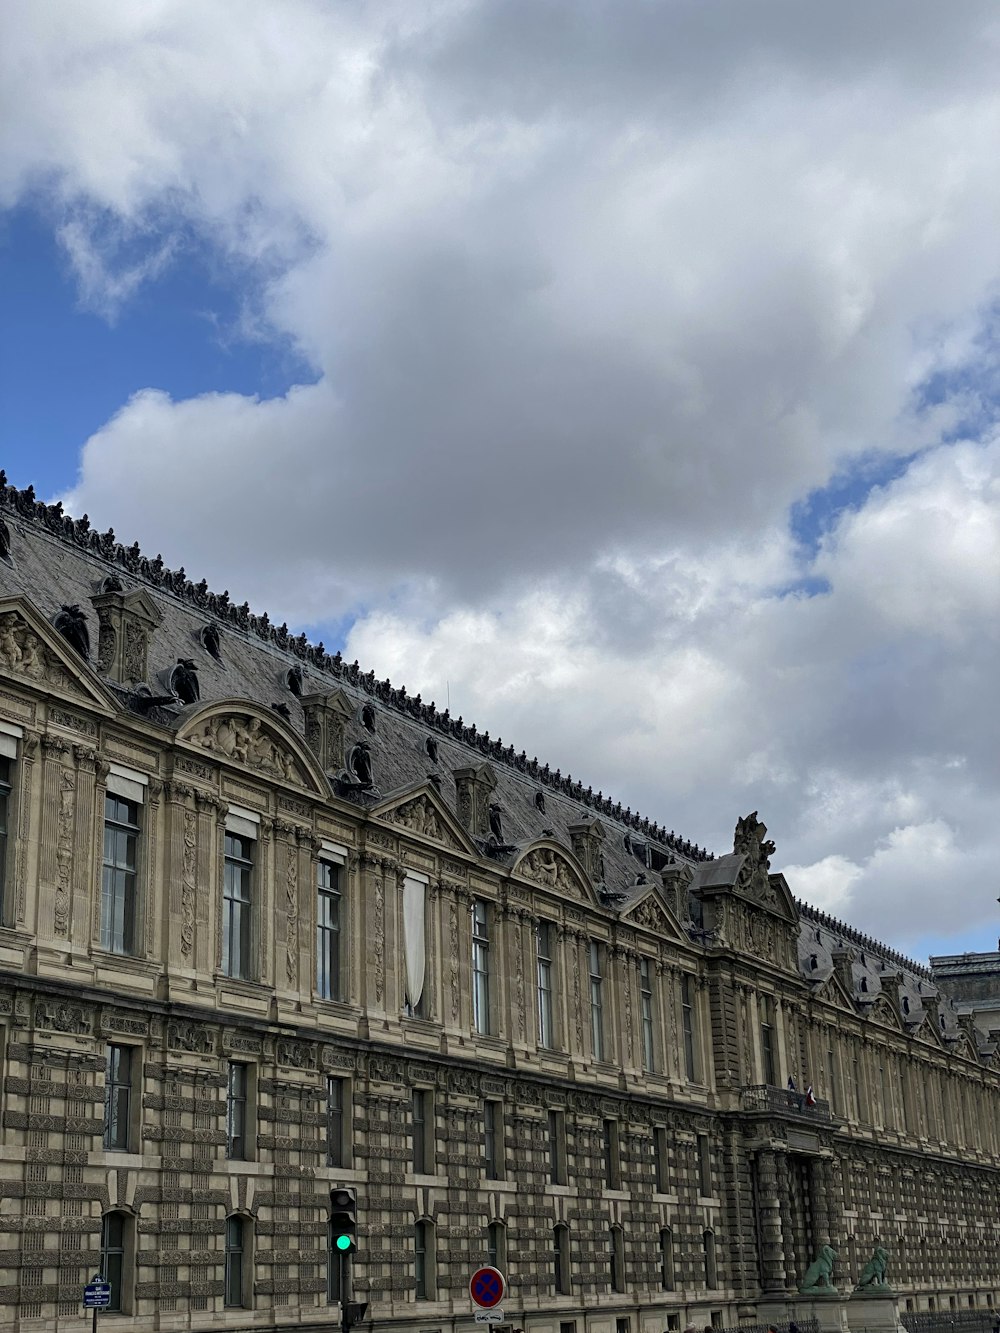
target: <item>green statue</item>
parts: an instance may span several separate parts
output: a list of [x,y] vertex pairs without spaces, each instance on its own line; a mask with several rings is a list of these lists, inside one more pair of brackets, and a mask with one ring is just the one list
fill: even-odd
[[821,1246],[817,1257],[807,1270],[799,1286],[800,1293],[807,1294],[815,1293],[825,1295],[836,1295],[837,1291],[832,1282],[832,1275],[834,1264],[838,1257],[836,1252],[829,1245]]
[[887,1250],[881,1246],[876,1246],[872,1256],[864,1268],[857,1285],[858,1290],[871,1287],[886,1287],[886,1276],[889,1256]]

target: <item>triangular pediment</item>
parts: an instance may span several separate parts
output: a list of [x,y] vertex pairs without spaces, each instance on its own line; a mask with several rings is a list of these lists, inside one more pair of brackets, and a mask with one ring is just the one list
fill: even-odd
[[944,1049],[944,1043],[942,1039],[936,1014],[925,1010],[924,1016],[921,1022],[915,1030],[913,1034],[916,1039],[921,1040],[940,1049]]
[[952,1051],[966,1059],[979,1063],[979,1057],[977,1049],[967,1033],[963,1029],[952,1046]]
[[827,979],[816,988],[816,995],[826,1001],[845,1011],[856,1015],[858,1010],[858,998],[850,993],[836,970],[834,970]]
[[153,628],[159,626],[163,618],[163,613],[155,601],[144,588],[136,588],[126,592],[111,591],[96,594],[90,599],[95,608],[106,606],[121,606],[124,611],[144,620]]
[[478,850],[431,783],[421,782],[389,793],[371,812],[373,816],[418,837],[427,839],[451,850],[479,856]]
[[342,689],[338,688],[329,693],[316,693],[302,696],[300,701],[304,709],[310,706],[322,706],[340,715],[343,719],[348,720],[354,717],[356,707]]
[[512,869],[513,873],[532,883],[553,891],[567,898],[585,901],[594,904],[598,903],[597,895],[583,867],[575,855],[552,840],[547,839],[536,842],[523,853]]
[[113,716],[121,710],[118,702],[89,665],[67,642],[26,597],[0,598],[0,674],[27,687],[84,705],[106,716]]
[[649,930],[662,937],[679,942],[687,942],[686,936],[675,915],[663,900],[654,885],[624,913],[623,920],[638,927]]
[[176,738],[209,754],[214,758],[254,772],[260,776],[281,782],[287,782],[324,796],[329,795],[329,785],[314,757],[291,727],[278,716],[244,700],[230,699],[195,708],[183,719]]

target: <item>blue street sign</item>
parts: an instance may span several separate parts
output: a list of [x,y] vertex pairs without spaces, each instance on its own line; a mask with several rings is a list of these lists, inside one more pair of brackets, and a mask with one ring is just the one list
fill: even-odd
[[111,1285],[102,1278],[93,1280],[84,1287],[83,1302],[84,1308],[91,1309],[105,1309],[111,1304]]

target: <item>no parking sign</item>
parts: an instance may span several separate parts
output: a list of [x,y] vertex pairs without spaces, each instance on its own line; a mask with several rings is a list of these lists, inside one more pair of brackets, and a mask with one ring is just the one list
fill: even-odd
[[469,1285],[470,1296],[475,1304],[485,1309],[492,1309],[499,1305],[504,1296],[506,1285],[504,1275],[493,1266],[482,1266],[472,1274]]

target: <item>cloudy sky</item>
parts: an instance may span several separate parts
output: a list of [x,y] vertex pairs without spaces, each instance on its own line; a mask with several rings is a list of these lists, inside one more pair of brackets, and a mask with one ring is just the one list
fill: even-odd
[[0,428],[9,475],[288,622],[704,845],[728,851],[736,817],[759,808],[794,892],[915,954],[997,946],[1000,849],[997,670],[1000,587],[1000,304],[1000,15],[986,0],[845,0],[833,7],[778,0],[407,0],[367,5],[326,0],[45,0],[6,8],[0,23]]

